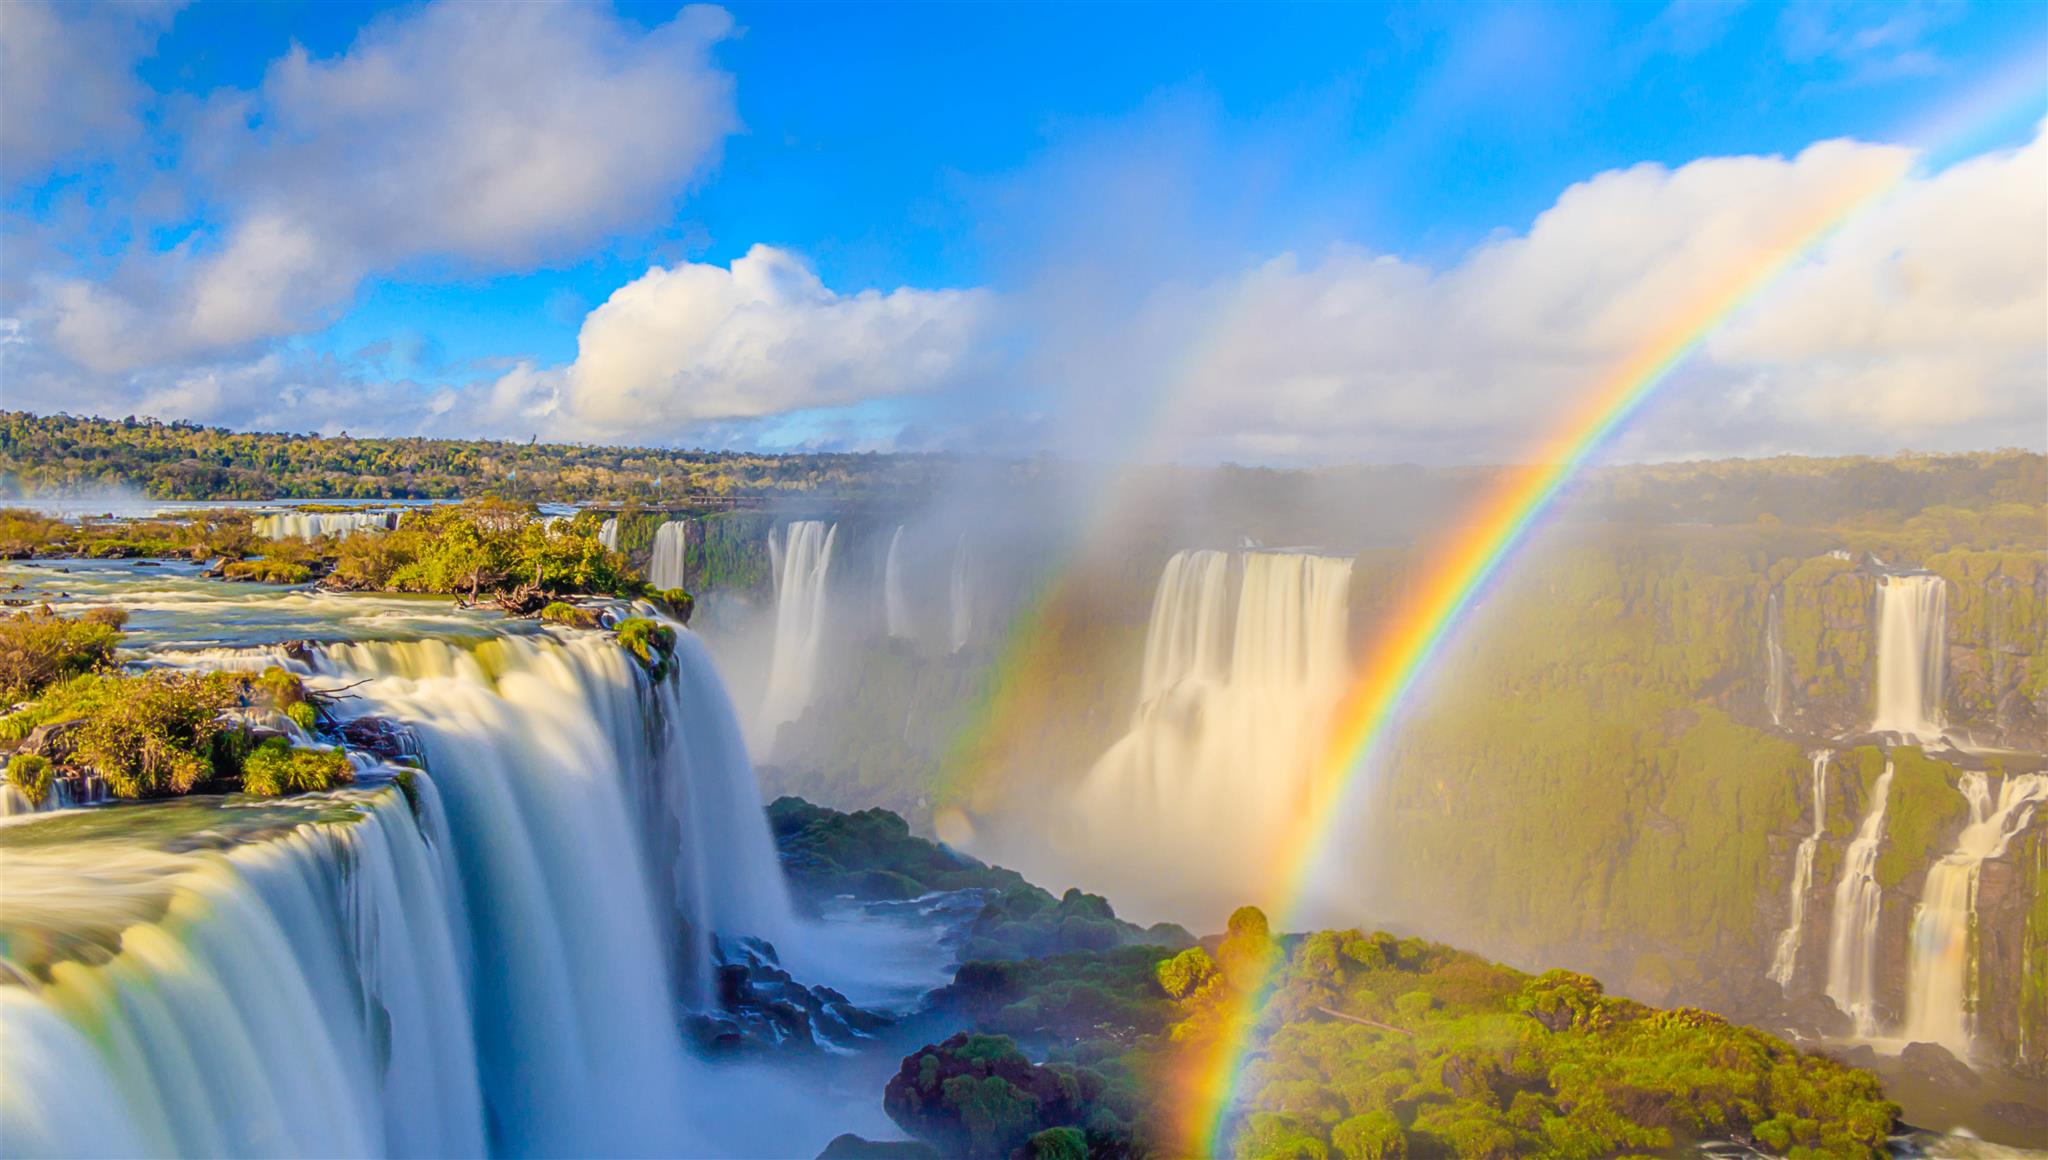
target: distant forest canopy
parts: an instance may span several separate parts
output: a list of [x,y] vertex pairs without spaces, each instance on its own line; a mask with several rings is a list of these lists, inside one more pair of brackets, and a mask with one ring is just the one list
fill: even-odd
[[[448,499],[494,495],[507,499],[658,507],[725,500],[918,501],[953,481],[965,459],[949,455],[809,452],[781,454],[467,440],[244,432],[147,418],[101,419],[0,410],[0,481],[29,496],[123,486],[165,500],[370,499]],[[1825,458],[1796,456],[1607,467],[1590,470],[1575,484],[1576,514],[1619,521],[1818,525],[1901,522],[1931,510],[2037,506],[2048,493],[2048,456],[2008,449],[1967,453]],[[1497,467],[1346,466],[1305,470],[1225,465],[1213,468],[1154,467],[1128,480],[1139,492],[1271,530],[1267,542],[1312,542],[1329,531],[1325,514],[1332,505],[1376,510],[1395,542],[1451,516],[1504,469]],[[1082,481],[1087,469],[1038,458],[998,468],[1008,483]]]
[[29,495],[123,486],[165,500],[363,499],[448,499],[491,495],[534,502],[634,502],[650,506],[715,497],[741,498],[815,494],[863,496],[923,492],[943,466],[943,457],[839,453],[776,454],[417,438],[371,438],[247,432],[146,418],[101,419],[0,410],[0,475]]

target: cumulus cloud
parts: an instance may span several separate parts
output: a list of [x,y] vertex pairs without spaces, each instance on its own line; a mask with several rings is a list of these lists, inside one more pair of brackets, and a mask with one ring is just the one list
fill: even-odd
[[795,254],[758,244],[728,267],[688,262],[653,270],[615,292],[585,318],[579,334],[577,358],[566,367],[542,369],[523,364],[496,382],[484,412],[498,423],[545,420],[582,438],[667,438],[706,422],[761,417],[936,390],[969,382],[984,356],[995,301],[987,291],[901,289],[840,294],[831,291]]
[[41,0],[13,0],[0,6],[0,138],[0,177],[9,182],[31,179],[62,158],[93,158],[136,137],[142,131],[138,110],[147,96],[133,73],[136,60],[151,48],[176,6],[172,4],[61,5]]
[[191,116],[182,171],[222,213],[220,223],[172,252],[139,254],[107,280],[54,280],[26,315],[46,323],[53,342],[89,369],[107,373],[220,352],[329,322],[367,275],[434,267],[470,274],[522,269],[576,255],[626,229],[660,224],[737,124],[730,77],[710,61],[711,47],[731,32],[730,17],[718,8],[686,7],[666,24],[644,30],[593,4],[438,4],[379,18],[338,59],[316,59],[298,46],[271,66],[258,90],[218,94]]
[[[1359,249],[1333,249],[1312,262],[1287,254],[1205,284],[1164,287],[1115,331],[1137,361],[1164,368],[1137,414],[1158,413],[1145,454],[1264,461],[1512,459],[1531,450],[1531,437],[1651,340],[1688,317],[1725,281],[1770,255],[1787,227],[1840,194],[1905,167],[1911,155],[1893,147],[1830,141],[1791,157],[1710,158],[1673,169],[1649,164],[1602,174],[1570,188],[1523,233],[1493,239],[1441,268]],[[2048,148],[2039,136],[2030,145],[1909,180],[1830,239],[1718,331],[1624,440],[1622,454],[1640,456],[2039,445],[2048,437],[2048,225]],[[1066,397],[1077,428],[1095,426],[1110,383],[1085,381]]]

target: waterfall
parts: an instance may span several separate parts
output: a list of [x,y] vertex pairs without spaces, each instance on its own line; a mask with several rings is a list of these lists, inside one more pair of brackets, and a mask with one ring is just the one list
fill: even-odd
[[1778,593],[1774,591],[1768,596],[1765,638],[1766,662],[1767,660],[1765,697],[1767,711],[1774,726],[1783,726],[1787,700],[1787,659],[1783,644]]
[[[79,932],[113,952],[67,957],[60,937],[42,943],[52,955],[28,986],[0,986],[0,1036],[7,1045],[8,1082],[0,1091],[0,1136],[10,1154],[445,1156],[483,1154],[487,1120],[471,1034],[470,966],[457,935],[461,920],[437,849],[446,845],[431,781],[419,778],[420,820],[395,789],[344,795],[356,805],[333,820],[272,822],[276,836],[235,846],[224,855],[159,849],[143,837],[89,837],[66,843],[18,842],[7,849],[6,922],[11,931]],[[220,829],[253,820],[217,800],[174,807],[170,817],[221,818]],[[278,814],[308,816],[301,807],[261,806]],[[9,835],[24,840],[42,823],[29,823]],[[35,939],[8,941],[13,956]]]
[[677,520],[662,523],[656,531],[647,577],[649,582],[657,589],[676,589],[686,587],[686,549],[692,538],[695,520]]
[[[0,1093],[0,1135],[9,1153],[423,1155],[708,1155],[689,1102],[698,1071],[678,1032],[679,1007],[707,1002],[714,935],[788,937],[795,922],[737,722],[704,648],[680,628],[671,673],[658,683],[604,635],[566,630],[503,635],[464,645],[436,639],[322,645],[298,661],[275,649],[239,654],[240,667],[289,663],[314,687],[352,685],[340,711],[397,718],[412,726],[427,772],[413,776],[414,806],[390,787],[273,802],[204,796],[70,815],[124,838],[114,852],[76,836],[37,845],[35,817],[0,826],[0,944],[18,986],[0,986],[0,1031],[10,1070]],[[88,952],[41,970],[23,956],[76,946]],[[195,839],[161,832],[188,814]]]
[[949,638],[950,650],[955,653],[961,651],[971,640],[974,621],[971,578],[971,560],[966,538],[963,534],[956,543],[952,561],[949,589],[950,626]]
[[1953,851],[1930,867],[1912,924],[1910,965],[1905,1026],[1900,1036],[1908,1042],[1937,1042],[1965,1061],[1972,1056],[1976,1026],[1977,974],[1974,942],[1977,892],[1983,862],[2001,856],[2012,838],[2030,823],[2036,805],[2048,799],[2048,774],[2008,775],[2000,784],[1995,799],[1983,774],[1972,772],[1963,774],[1960,787],[1969,805],[1969,820]]
[[1776,943],[1768,977],[1783,990],[1789,990],[1795,973],[1805,925],[1807,896],[1811,888],[1815,858],[1826,829],[1826,798],[1827,776],[1832,751],[1821,749],[1812,753],[1811,792],[1812,829],[1796,848],[1794,869],[1790,888],[1788,922]]
[[1833,903],[1826,995],[1837,1008],[1854,1019],[1857,1035],[1866,1038],[1876,1035],[1876,958],[1882,894],[1874,873],[1882,841],[1888,794],[1894,770],[1889,762],[1873,788],[1873,800],[1846,852]]
[[[1130,869],[1132,891],[1158,890],[1157,865],[1176,865],[1176,881],[1166,887],[1191,898],[1210,887],[1239,893],[1274,856],[1270,843],[1303,813],[1323,807],[1308,798],[1327,720],[1348,680],[1348,598],[1352,561],[1299,553],[1185,551],[1168,560],[1154,596],[1132,728],[1100,757],[1077,792],[1082,826],[1094,848],[1086,855],[1110,860],[1105,877]],[[1234,562],[1240,575],[1234,609],[1230,595]]]
[[765,754],[780,725],[796,720],[811,701],[825,626],[826,586],[838,526],[808,519],[787,524],[784,543],[770,537],[772,569],[777,578],[777,607],[769,676],[757,720],[761,749]]
[[904,526],[898,525],[892,535],[885,559],[883,585],[886,632],[891,638],[908,639],[911,634],[911,621],[909,607],[903,584],[901,554]]
[[385,531],[396,525],[397,512],[308,512],[288,511],[253,518],[251,527],[255,535],[272,540],[295,539],[313,539],[325,536],[345,536],[360,531]]
[[615,551],[619,550],[619,541],[620,521],[618,517],[609,517],[603,521],[600,527],[598,538],[602,546],[609,550]]
[[1899,733],[1914,742],[1934,742],[1942,736],[1941,713],[1946,655],[1946,583],[1934,575],[1884,576],[1879,591],[1877,651],[1876,712],[1871,731]]

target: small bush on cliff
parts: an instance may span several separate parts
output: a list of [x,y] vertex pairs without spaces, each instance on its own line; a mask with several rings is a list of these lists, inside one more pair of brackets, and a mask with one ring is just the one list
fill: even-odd
[[328,791],[353,781],[353,771],[345,753],[338,749],[295,748],[280,738],[271,738],[251,752],[243,764],[243,791],[254,796],[276,796],[295,793]]

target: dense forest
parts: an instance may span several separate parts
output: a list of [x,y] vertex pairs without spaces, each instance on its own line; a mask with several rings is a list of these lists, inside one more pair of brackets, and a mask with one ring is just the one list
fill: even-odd
[[751,453],[414,438],[364,438],[282,433],[251,433],[147,418],[101,419],[0,411],[0,477],[26,494],[127,487],[159,499],[257,500],[283,498],[384,499],[447,499],[491,494],[527,501],[664,504],[799,495],[846,497],[922,493],[944,460],[928,457],[817,453],[773,455]]

